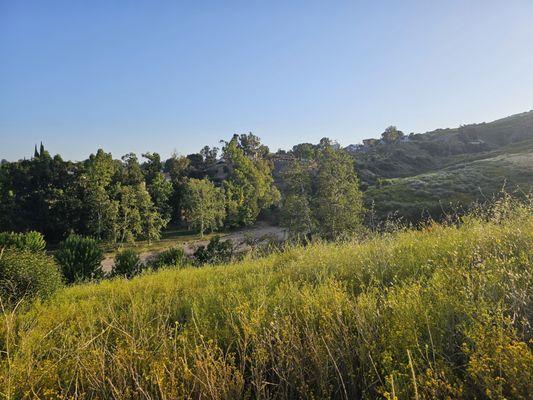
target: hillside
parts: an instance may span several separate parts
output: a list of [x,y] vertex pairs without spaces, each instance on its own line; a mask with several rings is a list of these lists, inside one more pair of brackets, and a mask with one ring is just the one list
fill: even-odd
[[504,203],[487,218],[468,217],[461,226],[432,225],[420,231],[404,231],[368,239],[362,243],[322,244],[292,248],[265,258],[218,267],[171,269],[129,280],[119,279],[64,288],[48,301],[13,314],[5,313],[0,325],[1,339],[0,387],[5,398],[147,398],[160,399],[199,398],[224,399],[249,398],[422,398],[526,398],[532,390],[533,358],[531,347],[533,216],[531,207],[508,208]]
[[488,123],[467,125],[453,129],[441,129],[423,134],[410,134],[405,140],[398,143],[373,145],[365,147],[354,154],[355,161],[365,194],[366,205],[374,209],[379,219],[394,213],[415,222],[424,214],[437,218],[454,208],[467,208],[474,201],[486,201],[503,188],[511,192],[529,192],[533,187],[533,110]]

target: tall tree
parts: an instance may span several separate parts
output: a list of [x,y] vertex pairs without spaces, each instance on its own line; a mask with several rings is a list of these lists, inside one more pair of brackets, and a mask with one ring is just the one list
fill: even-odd
[[91,154],[89,158],[85,163],[85,168],[78,181],[82,195],[83,201],[86,211],[86,223],[88,233],[95,236],[99,240],[103,240],[116,241],[116,222],[119,205],[115,198],[117,189],[114,180],[118,170],[118,164],[114,162],[111,153],[105,153],[103,149],[99,149],[96,154]]
[[200,180],[192,178],[185,185],[183,200],[183,212],[185,221],[193,228],[198,229],[202,238],[205,230],[214,230],[222,226],[225,216],[225,198],[222,189],[215,187],[212,182],[205,178]]
[[299,160],[294,160],[284,174],[283,179],[285,187],[281,210],[281,225],[287,228],[291,237],[298,239],[304,239],[312,233],[315,226],[315,218],[311,207],[312,197],[312,190],[310,170],[310,164],[304,164]]
[[232,139],[226,143],[223,149],[223,158],[229,164],[230,174],[228,179],[224,181],[224,185],[227,201],[227,217],[228,224],[233,226],[254,224],[261,210],[265,209],[278,202],[280,197],[279,191],[274,185],[272,174],[272,165],[268,160],[262,157],[258,157],[258,153],[252,152],[247,156],[238,136],[234,135]]
[[317,225],[321,235],[329,239],[335,239],[354,232],[361,226],[363,209],[362,200],[358,179],[354,169],[354,164],[352,158],[342,150],[336,150],[331,147],[324,147],[318,159],[318,167],[316,197],[316,209]]

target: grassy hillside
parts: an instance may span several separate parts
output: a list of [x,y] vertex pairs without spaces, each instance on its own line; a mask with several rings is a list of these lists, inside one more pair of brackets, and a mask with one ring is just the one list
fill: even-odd
[[369,187],[365,193],[365,199],[367,207],[374,210],[376,217],[381,218],[393,214],[399,215],[411,221],[418,221],[422,217],[430,215],[435,218],[458,209],[466,209],[474,202],[486,202],[503,189],[519,196],[525,193],[530,193],[533,189],[533,139],[506,146],[501,149],[486,154],[457,157],[450,165],[438,170],[404,178],[381,179],[378,184]]
[[441,169],[459,163],[474,159],[490,157],[492,153],[510,145],[533,140],[533,110],[488,123],[467,125],[452,129],[440,129],[422,134],[411,135],[409,141],[386,145],[382,144],[368,148],[366,152],[357,153],[355,157],[358,171],[364,184],[369,185],[375,185],[379,178],[391,178],[412,176],[427,172]]
[[532,207],[509,208],[504,205],[495,209],[490,219],[469,217],[459,226],[432,225],[421,231],[404,231],[368,239],[362,243],[324,244],[292,248],[265,258],[224,266],[164,271],[128,280],[121,279],[71,287],[60,291],[50,301],[11,313],[5,312],[0,327],[0,390],[5,398],[159,398],[163,399],[312,398],[507,398],[524,399],[532,392],[533,358],[531,347],[533,232]]
[[529,193],[533,188],[533,110],[489,123],[469,125],[454,129],[442,129],[420,135],[411,135],[409,142],[374,146],[364,153],[358,153],[354,156],[365,193],[366,206],[375,210],[375,217],[381,219],[393,213],[412,221],[418,221],[423,215],[438,218],[450,210],[467,208],[475,201],[485,202],[504,187],[508,191]]

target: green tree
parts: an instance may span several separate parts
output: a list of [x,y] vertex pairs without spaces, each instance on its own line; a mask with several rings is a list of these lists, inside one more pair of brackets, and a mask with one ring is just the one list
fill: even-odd
[[[252,147],[248,144],[244,145],[239,142],[239,136],[235,134],[232,139],[226,143],[223,149],[223,158],[229,164],[230,174],[224,185],[227,202],[227,218],[228,224],[233,226],[253,224],[262,209],[266,209],[279,201],[280,195],[274,184],[272,173],[272,164],[266,159],[259,156],[260,151],[249,150],[257,147],[255,143]],[[248,148],[249,157],[245,152],[244,148]]]
[[122,174],[121,183],[128,185],[135,185],[140,183],[144,181],[144,176],[140,165],[137,157],[135,153],[128,153],[122,157]]
[[316,187],[316,212],[317,226],[321,235],[328,239],[335,239],[351,233],[360,228],[362,221],[362,214],[363,210],[362,197],[352,158],[342,150],[336,150],[331,147],[324,147],[318,158],[318,169]]
[[113,181],[118,171],[118,164],[114,162],[111,153],[106,153],[100,148],[96,154],[91,154],[89,158],[84,164],[84,170],[78,179],[78,183],[85,208],[86,220],[86,232],[94,236],[99,240],[116,241],[116,227],[119,205],[115,198],[117,188]]
[[166,223],[159,214],[151,199],[144,182],[137,185],[130,185],[120,186],[118,193],[118,214],[116,227],[117,235],[117,241],[121,243],[132,242],[140,237],[150,241],[160,238],[160,232]]
[[225,199],[223,190],[216,187],[207,178],[202,179],[190,179],[185,186],[183,198],[183,216],[188,225],[193,228],[198,229],[202,238],[205,230],[215,230],[223,225],[225,214]]
[[172,213],[171,199],[174,191],[173,184],[165,179],[164,175],[160,172],[157,172],[149,184],[147,184],[147,189],[156,208],[161,217],[165,221],[164,226],[170,221]]
[[148,152],[142,154],[143,159],[144,158],[148,160],[142,164],[141,168],[145,178],[145,180],[148,185],[152,183],[156,176],[161,173],[163,169],[163,165],[161,161],[160,155],[157,153],[152,153]]
[[394,143],[400,140],[404,136],[403,132],[398,130],[395,126],[390,126],[385,129],[385,130],[381,135],[384,142],[389,143]]
[[294,160],[284,174],[285,191],[282,203],[281,214],[281,225],[288,229],[290,236],[297,238],[304,238],[311,234],[315,225],[313,213],[311,206],[312,197],[310,167],[308,164],[303,165],[301,160]]

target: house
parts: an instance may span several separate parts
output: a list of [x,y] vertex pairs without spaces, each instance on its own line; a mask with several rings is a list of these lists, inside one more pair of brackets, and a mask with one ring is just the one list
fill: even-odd
[[379,139],[371,138],[369,139],[365,139],[361,142],[363,142],[363,146],[374,146],[379,143]]

